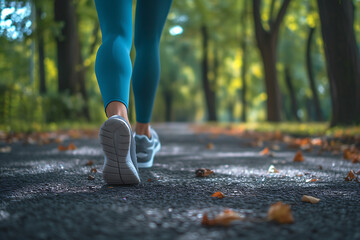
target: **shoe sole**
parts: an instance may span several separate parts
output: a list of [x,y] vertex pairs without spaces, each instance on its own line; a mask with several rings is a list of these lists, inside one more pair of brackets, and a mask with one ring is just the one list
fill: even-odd
[[149,161],[145,162],[138,162],[138,168],[151,168],[153,166],[153,162],[155,155],[161,148],[161,143],[159,142],[158,146],[155,148]]
[[103,178],[107,184],[137,184],[141,181],[138,173],[131,159],[130,153],[131,135],[131,131],[125,121],[117,118],[108,119],[108,120],[104,122],[100,129],[99,136],[103,151],[105,155],[105,159],[103,171]]

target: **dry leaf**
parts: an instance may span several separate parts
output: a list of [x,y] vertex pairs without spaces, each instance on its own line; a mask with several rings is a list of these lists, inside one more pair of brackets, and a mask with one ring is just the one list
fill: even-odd
[[216,197],[220,199],[225,198],[225,196],[222,192],[218,191],[219,192],[215,192],[215,193],[210,196],[212,197]]
[[95,168],[91,168],[90,172],[92,173],[96,173],[97,171],[97,169]]
[[343,158],[347,160],[351,160],[352,158],[352,154],[350,150],[351,149],[345,149],[343,152]]
[[6,147],[1,147],[0,150],[1,153],[7,153],[11,152],[12,149],[11,146],[4,146]]
[[318,203],[320,200],[320,199],[310,196],[306,195],[303,195],[302,197],[302,201],[304,202],[308,202],[314,204]]
[[208,149],[213,149],[214,148],[214,144],[212,143],[208,143],[206,147]]
[[66,148],[69,150],[75,150],[77,148],[74,143],[70,143],[68,147]]
[[323,169],[322,165],[319,165],[319,170],[323,170]]
[[66,151],[67,149],[67,147],[63,145],[58,145],[58,150],[61,151]]
[[263,149],[260,153],[260,155],[265,155],[269,154],[269,148],[267,147]]
[[297,177],[303,177],[305,175],[301,174],[296,174]]
[[301,151],[298,151],[295,156],[293,160],[295,162],[303,162],[304,160],[304,158]]
[[268,219],[283,224],[293,223],[294,221],[291,211],[291,209],[290,205],[282,203],[281,201],[271,205],[268,211]]
[[223,226],[229,226],[231,222],[238,220],[241,220],[242,218],[240,215],[229,209],[226,209],[220,214],[216,216],[212,219],[209,219],[206,213],[203,215],[202,224],[203,225],[210,226],[214,226],[218,225]]
[[151,182],[152,181],[149,177],[149,179],[147,179],[147,182]]
[[307,179],[306,182],[315,182],[319,180],[319,179],[314,178],[312,179]]
[[268,173],[279,173],[279,172],[275,167],[274,165],[270,165],[269,170],[268,168]]
[[274,144],[271,146],[272,150],[277,150],[275,151],[280,150],[280,146],[276,144]]
[[210,175],[214,173],[212,170],[204,168],[199,168],[201,169],[198,169],[195,171],[196,177],[205,177]]
[[96,178],[94,176],[88,175],[88,180],[94,180]]
[[58,150],[60,151],[75,150],[76,148],[75,144],[71,143],[67,146],[61,145],[62,144],[58,145]]
[[345,181],[349,181],[356,180],[357,179],[357,175],[356,177],[355,174],[353,170],[350,170],[348,174],[345,178]]
[[90,160],[84,165],[87,166],[92,166],[93,165],[93,161],[91,160]]

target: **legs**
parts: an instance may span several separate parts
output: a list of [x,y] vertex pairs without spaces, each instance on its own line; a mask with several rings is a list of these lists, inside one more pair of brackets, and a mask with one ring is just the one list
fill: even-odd
[[107,116],[118,115],[123,116],[127,121],[127,110],[129,95],[130,82],[132,67],[130,57],[130,51],[132,43],[132,0],[111,1],[95,0],[96,7],[100,23],[102,34],[102,44],[98,51],[95,66],[95,71],[101,93],[106,111]]
[[137,134],[148,135],[150,138],[149,125],[156,92],[159,80],[160,74],[159,44],[162,32],[169,10],[171,6],[172,0],[137,0],[135,26],[135,39],[136,57],[133,74],[133,87],[135,99],[136,115],[137,124],[136,129]]

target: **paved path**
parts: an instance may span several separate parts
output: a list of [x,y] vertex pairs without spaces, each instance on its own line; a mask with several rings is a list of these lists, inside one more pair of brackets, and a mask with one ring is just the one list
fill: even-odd
[[[360,166],[340,159],[341,157],[328,154],[305,153],[305,163],[292,163],[295,150],[290,150],[284,146],[271,157],[259,155],[260,147],[246,147],[251,140],[227,136],[220,136],[214,139],[205,134],[195,134],[185,125],[177,124],[157,125],[157,127],[163,146],[152,169],[141,170],[142,183],[137,186],[110,187],[104,184],[100,171],[94,174],[95,180],[88,180],[90,167],[84,165],[91,159],[95,167],[100,170],[103,162],[103,157],[97,140],[93,139],[73,140],[78,148],[74,151],[58,152],[56,143],[43,146],[12,144],[12,153],[0,153],[0,239],[205,239],[332,239],[360,239],[360,183],[346,182],[344,178],[350,169],[358,170]],[[245,216],[246,220],[233,223],[230,227],[205,227],[201,225],[202,214],[206,212],[211,216],[226,208],[230,208]],[[265,221],[269,206],[278,201],[282,201],[291,205],[295,223],[287,226]],[[206,178],[195,178],[194,171],[202,166],[216,171],[214,176]],[[303,194],[315,196],[321,199],[320,203],[312,204],[300,202]],[[222,191],[227,197],[221,200],[209,196],[216,191]],[[280,174],[270,174],[266,172],[272,163],[279,170]],[[308,178],[320,178],[318,182],[306,183]],[[213,149],[205,148],[209,141],[215,145]],[[304,173],[309,174],[302,177],[295,176]]]

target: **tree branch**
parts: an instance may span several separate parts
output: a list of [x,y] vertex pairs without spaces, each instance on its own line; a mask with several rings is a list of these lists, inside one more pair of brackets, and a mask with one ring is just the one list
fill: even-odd
[[265,29],[263,27],[261,19],[260,11],[260,7],[261,1],[259,0],[253,0],[253,13],[255,28],[255,33],[257,41],[260,47],[261,44],[259,43],[262,42],[263,37],[265,33]]
[[284,17],[288,6],[290,2],[290,0],[284,0],[284,1],[279,11],[275,21],[272,26],[269,27],[271,27],[271,31],[273,32],[277,32],[279,29],[279,27]]

